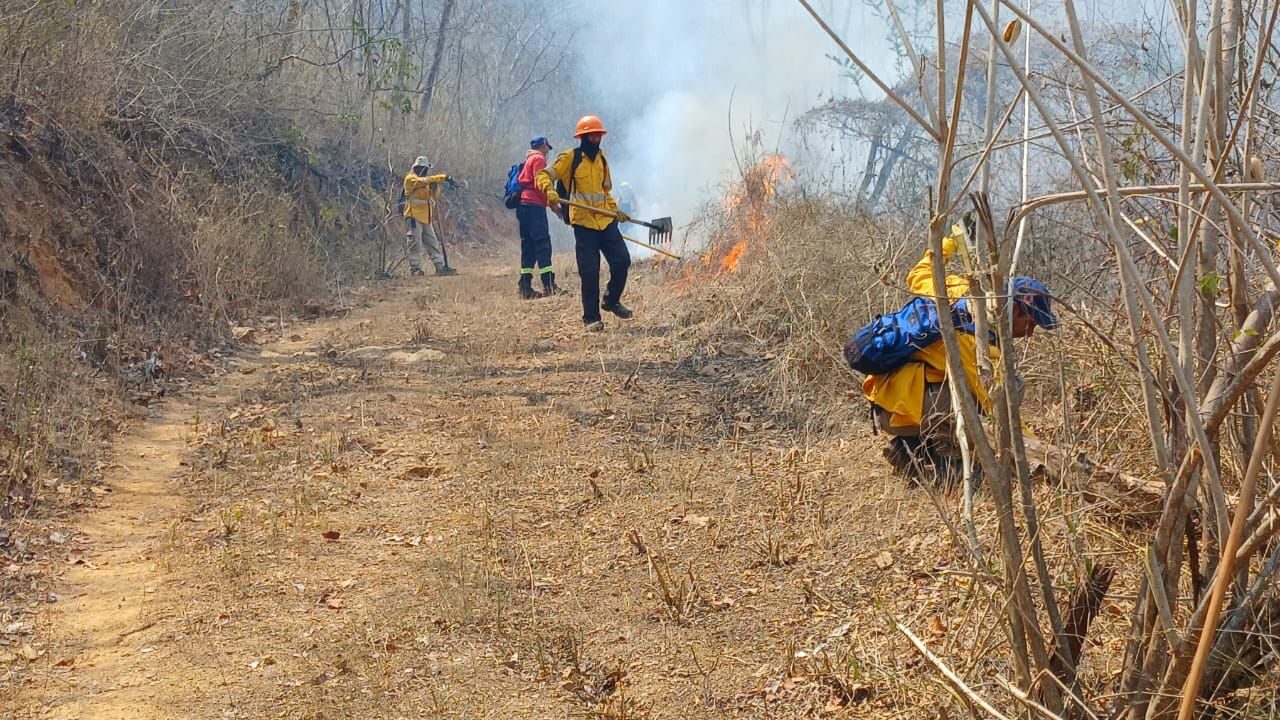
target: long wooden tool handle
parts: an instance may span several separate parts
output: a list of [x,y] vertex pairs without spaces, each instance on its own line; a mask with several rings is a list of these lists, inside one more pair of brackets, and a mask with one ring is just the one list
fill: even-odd
[[561,203],[570,206],[608,216],[619,220],[619,214],[604,208],[600,208],[563,198],[561,198]]
[[[588,205],[574,201],[562,198],[561,203],[574,207],[611,217],[617,220],[621,220],[620,214],[609,210]],[[628,218],[628,222],[640,225],[660,231],[665,229],[645,221],[632,218]]]
[[623,235],[623,239],[638,245],[649,249],[655,252],[677,260],[683,260],[682,256],[675,254],[639,240]]

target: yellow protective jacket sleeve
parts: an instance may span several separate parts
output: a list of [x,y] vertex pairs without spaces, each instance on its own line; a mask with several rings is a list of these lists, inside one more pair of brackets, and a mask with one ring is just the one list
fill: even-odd
[[554,189],[557,179],[572,190],[572,196],[564,199],[608,211],[610,214],[599,213],[575,207],[570,207],[570,221],[572,225],[598,230],[602,230],[616,219],[611,215],[618,212],[617,200],[611,195],[612,185],[610,173],[603,151],[598,152],[594,160],[583,154],[571,184],[568,176],[572,168],[574,150],[561,152],[554,161],[536,174],[535,183],[538,189],[545,193]]
[[[890,424],[896,427],[919,426],[922,416],[925,384],[943,382],[947,378],[945,345],[941,339],[912,355],[915,360],[888,374],[867,376],[863,385],[864,394],[870,401],[892,413]],[[977,348],[976,337],[962,331],[957,336],[964,371],[975,397],[984,408],[988,406],[988,394],[981,382],[976,360]],[[937,297],[932,275],[933,254],[929,249],[907,275],[907,287],[914,294],[927,297]],[[947,275],[946,279],[947,295],[954,300],[967,296],[970,288],[969,280],[957,275]],[[944,261],[950,259],[956,248],[955,241],[949,237],[944,240]],[[992,360],[998,359],[998,349],[991,346]]]
[[405,198],[404,217],[413,219],[421,224],[429,224],[431,220],[434,200],[440,193],[440,186],[448,178],[447,174],[439,174],[419,176],[411,172],[405,176],[403,184]]

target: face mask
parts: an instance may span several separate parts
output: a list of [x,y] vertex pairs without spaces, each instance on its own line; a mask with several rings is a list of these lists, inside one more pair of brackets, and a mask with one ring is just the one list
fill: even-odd
[[580,146],[583,152],[590,158],[594,160],[600,148],[599,143],[594,143],[584,137],[581,140]]

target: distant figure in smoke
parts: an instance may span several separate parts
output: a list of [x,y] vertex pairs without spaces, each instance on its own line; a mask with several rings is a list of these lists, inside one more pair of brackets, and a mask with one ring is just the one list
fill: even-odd
[[[637,203],[635,191],[629,182],[624,181],[619,183],[616,194],[618,207],[623,214],[629,216],[634,216],[636,212],[636,203]],[[634,228],[634,225],[627,223],[621,223],[619,229],[625,232],[630,228]]]
[[629,216],[635,215],[636,195],[634,190],[629,182],[624,181],[620,183],[616,194],[618,207],[621,212]]
[[[519,205],[516,210],[521,242],[521,264],[518,292],[522,299],[531,299],[546,296],[566,294],[556,283],[552,262],[552,247],[546,209],[548,205],[547,195],[536,187],[535,180],[537,174],[547,166],[546,158],[552,147],[545,136],[539,136],[532,140],[523,166],[518,176],[518,182],[522,188]],[[543,291],[542,296],[532,288],[532,283],[535,269],[541,276]]]
[[403,214],[407,222],[406,247],[411,275],[422,276],[421,257],[423,246],[435,267],[435,274],[439,276],[456,275],[456,270],[448,266],[441,244],[431,223],[435,202],[440,193],[442,183],[454,181],[446,173],[428,175],[432,165],[426,156],[418,156],[403,182],[404,207]]
[[[575,234],[575,250],[581,282],[584,327],[589,331],[602,331],[601,308],[623,319],[632,318],[633,312],[621,303],[630,264],[630,257],[618,225],[629,221],[629,216],[619,210],[618,203],[611,194],[612,184],[609,166],[600,144],[607,131],[598,116],[586,115],[578,121],[574,137],[580,140],[579,147],[560,154],[552,165],[536,173],[536,187],[546,195],[550,206],[560,206],[562,192],[566,198],[586,207],[570,206],[568,218]],[[600,257],[602,253],[609,266],[610,276],[602,302],[600,295]],[[555,188],[558,181],[564,190]],[[585,208],[598,208],[600,212]]]

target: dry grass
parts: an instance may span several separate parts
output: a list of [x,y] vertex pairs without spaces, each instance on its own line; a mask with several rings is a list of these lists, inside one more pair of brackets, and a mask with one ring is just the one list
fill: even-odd
[[[756,417],[778,413],[805,432],[806,441],[820,445],[855,428],[865,428],[859,378],[848,372],[839,351],[853,330],[878,313],[896,309],[905,296],[900,287],[905,268],[915,261],[923,246],[838,206],[773,197],[757,208],[734,208],[718,221],[708,259],[688,274],[681,296],[684,352],[729,369],[723,377],[763,403]],[[1094,287],[1078,312],[1061,311],[1070,321],[1060,333],[1040,333],[1023,345],[1019,363],[1028,386],[1022,417],[1040,438],[1141,478],[1152,479],[1152,444],[1135,417],[1142,415],[1135,371],[1122,357],[1127,331],[1106,305],[1107,289]],[[1140,576],[1154,498],[1096,488],[1085,483],[1035,489],[1049,565],[1060,603],[1065,604],[1094,563],[1106,563],[1118,571],[1100,617],[1094,622],[1081,676],[1085,695],[1107,707],[1123,662],[1123,642]],[[937,636],[940,653],[967,678],[1010,674],[1000,660],[1006,651],[1000,627],[1003,583],[963,561],[947,572],[973,573],[963,597],[950,598],[945,609],[904,621],[910,628]],[[1065,257],[1061,247],[1048,253],[1060,266],[1045,266],[1045,249],[1054,239],[1042,237],[1033,243],[1030,264],[1067,298],[1080,291],[1081,276],[1064,280],[1080,259]],[[758,563],[768,568],[790,565],[788,526],[762,529],[751,543]],[[922,489],[944,517],[936,532],[956,549],[965,543],[949,529],[962,527],[958,497]],[[981,497],[975,520],[988,555],[994,553],[992,508]],[[821,587],[805,585],[806,598],[817,607],[839,606]],[[982,630],[971,642],[956,643],[952,629]],[[1232,712],[1252,713],[1262,706],[1241,696]],[[896,552],[876,558],[878,565],[896,563]],[[1175,614],[1183,622],[1190,604],[1181,602]],[[778,488],[779,506],[786,507],[786,488]],[[1008,698],[998,686],[984,695]],[[790,494],[803,499],[803,487],[794,485]],[[885,607],[885,614],[896,617],[904,609]],[[1232,468],[1226,472],[1238,478],[1244,468]]]
[[[800,445],[784,426],[744,428],[742,400],[730,376],[702,374],[695,363],[674,362],[675,344],[660,329],[667,320],[643,278],[634,298],[644,323],[615,324],[602,336],[580,336],[574,299],[517,304],[502,272],[461,285],[432,281],[434,346],[447,350],[446,360],[412,370],[374,357],[351,363],[350,352],[362,345],[407,346],[414,341],[412,294],[347,322],[309,355],[276,360],[226,416],[192,425],[195,460],[182,485],[194,500],[187,516],[168,525],[157,604],[184,609],[135,639],[149,663],[162,668],[156,692],[181,692],[186,705],[208,713],[451,717],[577,715],[611,718],[699,717],[769,713],[776,717],[933,717],[930,705],[954,707],[887,624],[890,613],[922,627],[938,614],[953,628],[976,603],[947,571],[963,564],[918,493],[887,477],[873,447],[830,440]],[[477,301],[495,305],[489,325],[474,326],[471,311]],[[1000,666],[989,652],[973,678]],[[965,652],[970,635],[955,633],[955,653]],[[882,567],[876,557],[886,550],[895,561]],[[551,343],[553,350],[529,351],[534,342]]]
[[[134,364],[119,343],[123,338],[109,333],[103,326],[92,326],[79,330],[47,326],[48,304],[23,292],[20,297],[0,306],[3,331],[0,356],[0,521],[57,516],[92,502],[94,485],[101,481],[101,455],[111,437],[124,421],[139,416],[141,407],[155,396],[155,389],[134,374]],[[60,498],[52,507],[40,507],[42,499]],[[27,533],[10,526],[14,541]]]
[[[729,716],[934,718],[966,712],[892,625],[906,624],[977,689],[1011,713],[1017,707],[996,681],[1008,677],[998,595],[941,522],[926,489],[911,489],[889,474],[865,425],[836,435],[802,434],[781,420],[770,426],[740,389],[758,371],[705,358],[682,359],[670,325],[681,320],[658,297],[659,279],[642,271],[633,294],[640,321],[612,324],[604,335],[580,335],[573,298],[521,304],[512,296],[507,269],[484,266],[466,284],[433,279],[334,326],[295,356],[262,360],[253,386],[222,416],[192,424],[194,460],[181,485],[193,503],[163,539],[157,607],[182,609],[132,641],[149,667],[165,668],[151,683],[161,697],[179,697],[198,714],[333,716],[696,718]],[[1090,521],[1093,509],[1067,488],[1040,486],[1037,492],[1063,598],[1085,558],[1114,558],[1121,570],[1091,640],[1082,681],[1093,690],[1113,680],[1136,579],[1129,561],[1141,549],[1122,532]],[[360,347],[418,347],[420,307],[430,307],[431,346],[447,353],[443,361],[406,368]],[[976,515],[979,535],[989,547],[996,528],[993,507],[980,495]],[[959,498],[943,493],[940,505],[955,524]],[[473,314],[479,302],[493,307],[483,324]]]
[[[883,225],[848,208],[813,200],[774,198],[757,211],[757,228],[743,228],[736,210],[712,222],[712,249],[700,265],[686,271],[692,277],[678,300],[687,330],[682,336],[686,352],[711,358],[754,358],[761,371],[745,389],[776,411],[785,411],[818,433],[849,424],[852,414],[842,395],[856,380],[841,359],[843,345],[851,331],[877,313],[897,308],[905,296],[900,290],[902,271],[917,259],[905,250],[911,245]],[[746,244],[734,271],[723,268],[723,257],[740,241]]]
[[219,193],[202,216],[194,220],[187,263],[194,275],[195,287],[199,289],[198,303],[211,318],[223,322],[252,318],[265,307],[296,313],[304,301],[321,295],[326,272],[312,245],[291,229],[293,211],[277,199],[242,190],[243,194]]

